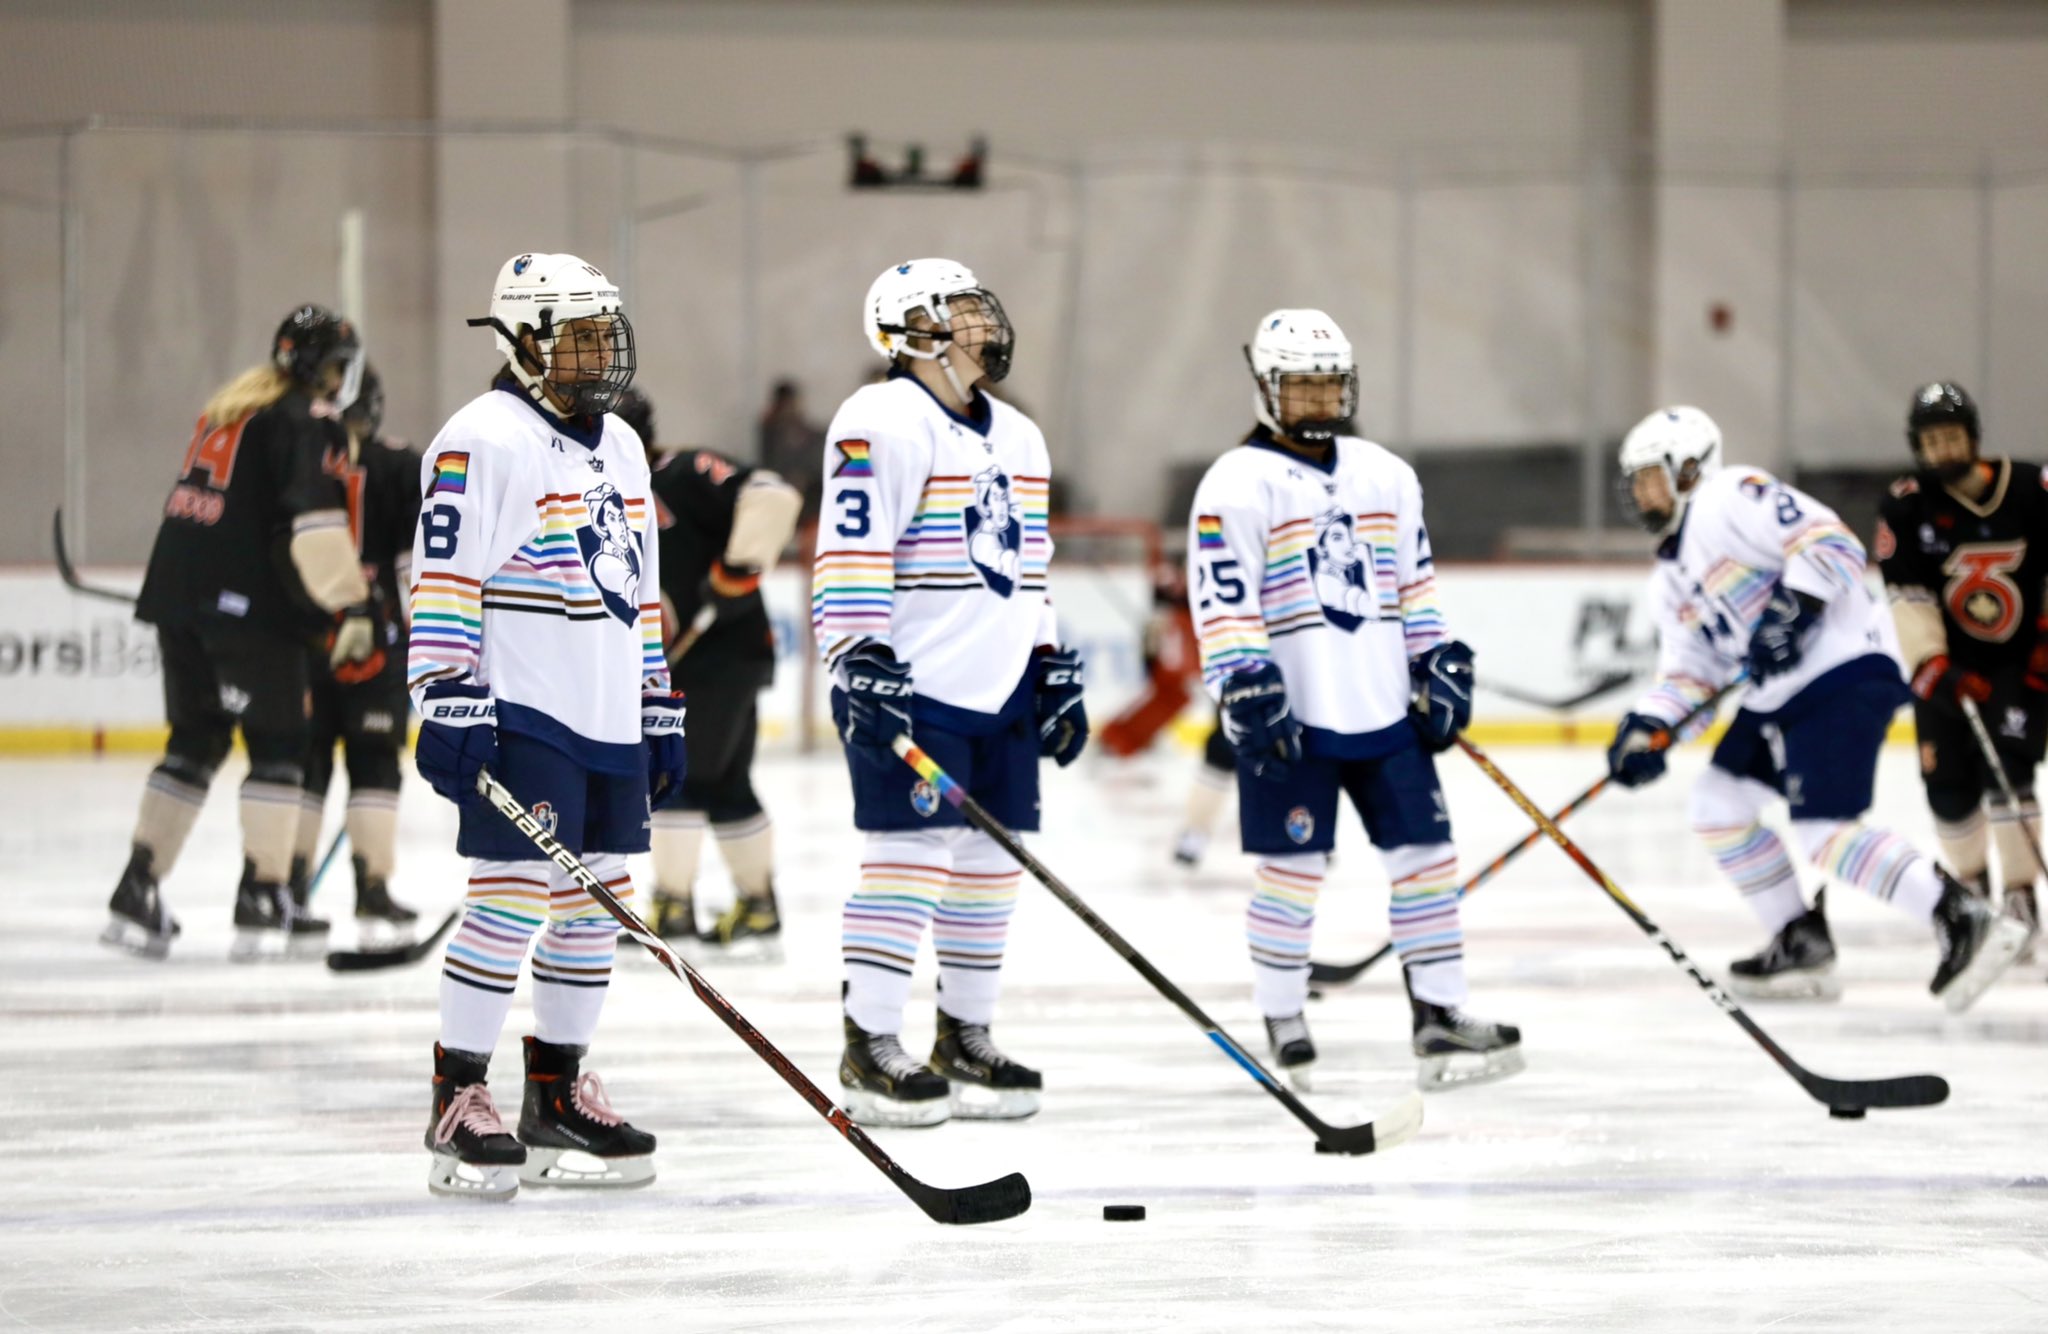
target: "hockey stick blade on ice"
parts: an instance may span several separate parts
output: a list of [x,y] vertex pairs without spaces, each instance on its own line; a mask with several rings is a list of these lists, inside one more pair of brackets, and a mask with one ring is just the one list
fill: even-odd
[[1810,1095],[1834,1111],[1850,1116],[1871,1108],[1906,1108],[1936,1105],[1946,1100],[1950,1088],[1938,1075],[1914,1075],[1868,1080],[1839,1080],[1816,1075],[1804,1068],[1770,1037],[1745,1011],[1670,938],[1478,748],[1460,735],[1455,742],[1505,794],[1605,892],[1612,901],[1696,983],[1714,1005],[1728,1015]]
[[338,972],[360,972],[412,965],[424,959],[434,952],[460,919],[464,909],[456,908],[447,915],[431,935],[410,945],[385,949],[329,952],[326,957],[327,968]]
[[76,593],[122,604],[131,608],[136,605],[138,598],[134,595],[85,583],[78,575],[70,560],[65,542],[61,507],[53,512],[53,543],[55,559],[60,577],[66,586]]
[[1517,702],[1557,712],[1569,712],[1629,683],[1636,675],[1626,670],[1606,673],[1591,686],[1573,695],[1560,699],[1549,699],[1482,679],[1476,683],[1480,688]]
[[1025,1212],[1031,1204],[1030,1184],[1019,1172],[977,1185],[952,1189],[932,1186],[912,1176],[803,1073],[599,879],[577,857],[555,839],[509,790],[483,769],[478,776],[477,791],[555,865],[568,874],[668,971],[685,983],[714,1014],[930,1218],[942,1224],[976,1224],[1012,1218]]
[[[1312,985],[1344,984],[1353,981],[1393,951],[1393,942],[1389,940],[1370,956],[1351,964],[1311,963],[1310,978]],[[1671,725],[1652,745],[1652,749],[1666,749],[1676,743],[1677,736],[1703,715],[1711,712],[1729,695],[1746,682],[1746,673],[1739,673],[1734,680],[1723,686]],[[1545,839],[1544,831],[1538,827],[1469,879],[1458,891],[1460,900],[1501,871],[1524,851]],[[1552,822],[1560,824],[1603,792],[1612,779],[1604,774],[1589,787],[1550,815]]]
[[907,736],[898,736],[892,745],[896,753],[977,828],[989,836],[1165,997],[1200,1027],[1211,1041],[1316,1135],[1318,1151],[1361,1156],[1394,1146],[1414,1135],[1423,1121],[1422,1097],[1411,1089],[1388,1114],[1372,1122],[1339,1128],[1323,1121],[1259,1062],[1023,846],[1017,836],[1001,824]]

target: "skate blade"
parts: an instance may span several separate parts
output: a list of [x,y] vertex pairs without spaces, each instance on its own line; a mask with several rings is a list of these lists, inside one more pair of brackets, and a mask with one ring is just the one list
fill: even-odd
[[99,937],[100,943],[140,957],[158,960],[167,958],[171,937],[151,931],[127,918],[111,914],[109,922]]
[[1943,1004],[1953,1014],[1967,1010],[2015,962],[2020,952],[2033,938],[2034,934],[2023,924],[2009,917],[1998,917],[1993,920],[1975,956],[1940,994]]
[[655,1179],[655,1167],[651,1156],[601,1158],[579,1150],[535,1147],[528,1145],[526,1163],[516,1169],[518,1180],[528,1186],[609,1189],[628,1189],[646,1186]]
[[1460,1052],[1418,1057],[1418,1086],[1425,1091],[1442,1091],[1501,1080],[1525,1070],[1525,1061],[1518,1045],[1486,1053]]
[[327,950],[328,932],[288,934],[278,929],[238,927],[230,949],[230,960],[239,963],[259,963],[290,962],[323,959]]
[[895,1099],[866,1090],[842,1085],[842,1106],[855,1122],[864,1126],[879,1126],[903,1128],[927,1127],[944,1123],[951,1115],[950,1098],[937,1098],[920,1101],[907,1101]]
[[428,1182],[430,1192],[439,1196],[491,1202],[505,1202],[515,1197],[520,1187],[519,1167],[512,1165],[489,1165],[464,1163],[452,1153],[435,1152],[433,1156]]
[[1831,963],[1821,968],[1786,972],[1767,978],[1752,978],[1730,973],[1727,985],[1731,994],[1745,999],[1837,1001],[1842,997],[1842,987]]
[[1030,1117],[1040,1111],[1042,1091],[1037,1089],[992,1089],[980,1085],[950,1081],[948,1104],[951,1117],[966,1120],[1016,1120]]

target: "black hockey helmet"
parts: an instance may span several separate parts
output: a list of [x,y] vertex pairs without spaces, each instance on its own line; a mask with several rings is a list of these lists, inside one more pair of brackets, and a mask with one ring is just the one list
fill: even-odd
[[646,449],[653,451],[655,444],[654,408],[646,395],[637,388],[628,387],[622,391],[610,411],[633,429]]
[[361,384],[354,399],[342,413],[344,424],[357,439],[366,445],[379,439],[385,404],[381,381],[373,365],[365,361],[362,372]]
[[352,403],[359,387],[362,352],[360,340],[353,323],[325,308],[311,303],[299,306],[287,315],[273,336],[272,363],[302,389],[316,393],[325,367],[341,362],[346,367],[343,384],[335,396],[336,405],[345,409]]
[[1908,415],[1906,433],[1909,447],[1918,458],[1921,431],[1930,427],[1948,424],[1962,425],[1974,447],[1980,440],[1979,414],[1973,398],[1956,382],[1943,381],[1926,384],[1916,391]]

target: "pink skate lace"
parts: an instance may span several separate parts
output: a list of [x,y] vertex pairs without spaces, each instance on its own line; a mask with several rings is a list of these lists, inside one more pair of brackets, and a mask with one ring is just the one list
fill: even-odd
[[594,1072],[586,1072],[580,1076],[573,1090],[573,1100],[578,1109],[593,1121],[605,1126],[616,1126],[624,1124],[623,1119],[611,1107],[601,1081]]
[[463,1087],[452,1100],[436,1126],[435,1144],[449,1144],[458,1125],[482,1136],[507,1133],[485,1084],[479,1083]]

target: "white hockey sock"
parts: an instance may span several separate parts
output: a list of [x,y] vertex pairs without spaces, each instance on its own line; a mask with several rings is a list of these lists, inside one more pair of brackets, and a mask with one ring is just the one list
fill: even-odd
[[1215,825],[1234,780],[1233,775],[1204,766],[1199,767],[1194,783],[1190,786],[1183,816],[1182,831],[1200,836],[1205,840]]
[[842,953],[846,978],[845,1013],[868,1033],[899,1034],[918,950],[926,927],[950,881],[954,841],[946,830],[867,833],[859,887],[847,901],[842,914]]
[[933,939],[939,965],[940,1008],[965,1024],[991,1024],[1001,981],[1001,970],[1009,923],[1016,904],[1021,868],[986,834],[975,830],[958,835],[947,887],[933,916]]
[[1964,881],[1974,880],[1988,868],[1989,844],[1986,820],[1982,810],[1973,808],[1963,820],[1952,822],[1936,819],[1935,824],[1938,842],[1944,859],[1955,876]]
[[768,815],[764,812],[746,820],[714,825],[712,831],[741,898],[763,900],[770,897],[773,884],[774,852],[773,827]]
[[[620,926],[617,920],[559,867],[550,867],[550,923],[535,945],[531,963],[535,1036],[544,1042],[583,1046],[592,1042],[605,999]],[[623,854],[598,854],[584,858],[586,867],[630,908],[634,889]]]
[[464,916],[445,951],[440,992],[441,1043],[449,1049],[487,1053],[494,1049],[508,1013],[529,941],[548,919],[551,863],[536,860],[509,862],[478,859],[472,862]]
[[370,881],[388,881],[395,868],[395,846],[398,811],[398,793],[392,790],[352,789],[346,809],[345,820],[354,855],[364,863],[365,878]]
[[206,785],[192,783],[160,766],[148,778],[140,804],[132,841],[150,850],[153,874],[160,879],[169,874],[202,808],[207,792]]
[[299,793],[299,809],[294,835],[293,858],[306,864],[309,874],[320,851],[319,843],[325,808],[325,794],[312,792],[301,789]]
[[1793,820],[1792,829],[1810,861],[1831,878],[1855,886],[1921,920],[1930,920],[1943,888],[1933,862],[1893,832],[1864,826],[1858,821],[1814,820]]
[[2033,885],[2040,872],[2034,836],[2041,829],[2039,807],[2032,799],[2023,797],[2020,808],[2016,814],[2002,804],[1994,807],[1990,822],[1990,838],[1997,851],[2000,884],[2005,887],[2027,888]]
[[669,809],[655,812],[652,817],[651,848],[654,871],[654,888],[657,893],[680,898],[691,898],[700,860],[702,846],[708,827],[704,812]]
[[288,878],[300,812],[300,788],[294,785],[258,781],[252,778],[243,783],[240,790],[239,805],[245,856],[252,865],[254,877],[260,883],[283,884]]
[[1254,972],[1254,997],[1263,1015],[1269,1018],[1287,1018],[1304,1012],[1309,984],[1309,954],[1316,904],[1326,871],[1327,856],[1321,852],[1262,857],[1254,870],[1254,891],[1246,914],[1246,935]]
[[1760,812],[1778,795],[1763,783],[1711,766],[1698,778],[1690,796],[1690,822],[1695,832],[1765,930],[1775,936],[1784,926],[1808,912],[1795,868],[1781,839],[1760,822]]
[[1464,962],[1455,847],[1446,843],[1404,846],[1382,851],[1382,861],[1391,884],[1389,910],[1390,934],[1407,975],[1408,989],[1414,998],[1439,1006],[1462,1007],[1469,995]]

